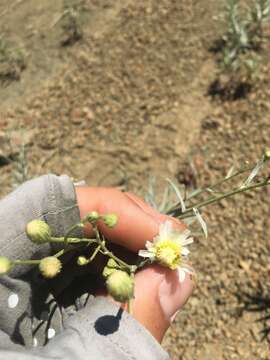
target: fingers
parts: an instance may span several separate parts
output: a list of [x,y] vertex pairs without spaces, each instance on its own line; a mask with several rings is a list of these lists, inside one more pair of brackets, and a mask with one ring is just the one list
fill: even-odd
[[133,309],[134,311],[133,316],[149,330],[160,343],[176,314],[184,305],[187,301],[191,294],[193,289],[193,284],[188,274],[182,283],[179,282],[177,271],[173,271],[157,266],[152,266],[137,273],[135,279],[135,296]]
[[[132,251],[136,252],[140,249],[143,249],[147,240],[151,240],[159,233],[159,225],[169,219],[173,223],[175,228],[180,230],[186,227],[185,225],[170,217],[159,213],[148,205],[141,199],[133,194],[129,193],[123,193],[116,189],[112,188],[98,188],[78,187],[76,189],[78,205],[79,206],[81,218],[91,211],[96,211],[101,214],[115,213],[118,217],[118,223],[114,228],[110,229],[101,222],[98,225],[101,231],[107,239]],[[165,333],[168,328],[175,313],[185,304],[192,292],[193,286],[191,278],[187,275],[183,283],[179,282],[177,271],[173,271],[169,269],[157,265],[155,266],[150,266],[142,270],[135,275],[135,297],[133,307],[133,315],[141,324],[147,328],[158,341],[161,341]],[[91,235],[91,228],[89,225],[85,230],[87,235]]]
[[[124,193],[114,188],[100,188],[76,187],[77,200],[80,211],[81,218],[91,211],[96,211],[102,214],[115,213],[118,217],[118,223],[114,228],[110,229],[101,222],[99,222],[99,227],[104,236],[113,242],[125,247],[130,250],[136,252],[140,249],[144,248],[145,242],[152,239],[158,233],[160,224],[169,219],[174,223],[176,228],[183,229],[185,226],[176,220],[158,212],[153,209],[142,200],[134,195],[129,193]],[[91,235],[91,228],[89,225],[85,230],[87,235]]]
[[[132,316],[139,322],[160,342],[161,342],[165,334],[175,317],[178,311],[181,310],[191,295],[193,290],[193,283],[189,275],[187,275],[184,281],[180,284],[177,272],[160,266],[154,265],[142,270],[135,275],[135,292],[132,307]],[[99,295],[108,297],[112,302],[117,302],[104,293],[100,292]],[[123,308],[127,309],[127,304],[121,304]]]

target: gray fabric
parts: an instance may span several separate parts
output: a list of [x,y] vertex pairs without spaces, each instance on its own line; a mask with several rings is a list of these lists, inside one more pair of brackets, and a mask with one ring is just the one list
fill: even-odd
[[[74,298],[74,304],[64,306],[57,301],[50,292],[48,282],[41,278],[36,268],[22,266],[16,268],[8,275],[0,276],[0,360],[5,359],[11,360],[58,359],[76,360],[87,359],[150,359],[169,359],[167,355],[153,337],[137,322],[125,312],[115,305],[102,298],[95,298],[85,293],[76,295],[72,287],[69,298]],[[28,182],[0,201],[0,255],[18,259],[35,259],[46,256],[57,250],[49,245],[36,246],[27,239],[25,232],[25,226],[29,220],[38,218],[46,220],[53,229],[55,237],[63,234],[67,228],[79,221],[79,210],[76,203],[76,197],[73,184],[67,176],[47,175]]]

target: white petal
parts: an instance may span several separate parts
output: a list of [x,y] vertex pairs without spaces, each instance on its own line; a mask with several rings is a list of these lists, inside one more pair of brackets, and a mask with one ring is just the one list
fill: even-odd
[[187,264],[183,264],[181,267],[183,270],[184,271],[189,274],[194,274],[194,269],[190,266]]
[[150,241],[146,241],[146,246],[145,244],[146,249],[151,250],[152,246],[153,248],[153,243]]
[[159,230],[159,234],[160,238],[166,238],[171,235],[170,234],[172,231],[172,222],[167,220],[168,221],[166,221],[160,225]]
[[154,258],[155,256],[155,255],[147,250],[140,250],[138,253],[139,256],[149,258]]
[[190,236],[191,232],[189,229],[185,229],[184,232],[183,230],[179,236],[181,239],[181,241],[183,241]]
[[190,244],[193,243],[193,238],[191,237],[192,238],[188,238],[184,240],[181,242],[182,246],[185,246]]
[[185,275],[186,277],[185,270],[184,272],[183,268],[178,268],[178,274],[179,282],[182,283],[185,279]]
[[186,256],[191,252],[187,249],[189,248],[183,247],[182,250],[182,255],[184,256]]
[[193,208],[193,211],[196,217],[202,228],[206,238],[208,237],[208,232],[206,223],[203,219],[197,208]]

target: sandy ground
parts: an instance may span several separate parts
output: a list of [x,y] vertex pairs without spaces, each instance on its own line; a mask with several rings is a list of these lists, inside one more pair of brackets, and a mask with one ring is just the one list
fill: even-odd
[[[207,96],[210,84],[215,80],[217,71],[215,56],[209,49],[222,31],[217,18],[223,3],[214,1],[134,0],[124,1],[55,1],[51,3],[41,1],[2,1],[0,3],[0,41],[6,50],[0,62],[0,132],[1,196],[15,187],[14,163],[7,160],[16,158],[23,137],[26,146],[29,178],[48,172],[68,174],[76,180],[85,180],[88,184],[119,186],[142,194],[146,189],[149,175],[174,178],[188,185],[206,186],[223,176],[234,162],[239,165],[246,161],[254,162],[269,144],[270,126],[269,86],[269,64],[262,66],[262,76],[246,97],[231,102]],[[164,346],[174,359],[192,360],[217,359],[270,359],[269,341],[270,329],[269,312],[270,292],[268,188],[208,208],[204,214],[208,224],[209,237],[197,236],[193,251],[192,262],[198,274],[198,284],[193,297],[177,318],[164,341]]]

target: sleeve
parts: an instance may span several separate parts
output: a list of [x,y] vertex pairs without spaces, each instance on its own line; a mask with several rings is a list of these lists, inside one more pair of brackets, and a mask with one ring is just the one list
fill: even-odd
[[[46,346],[34,348],[28,348],[13,343],[10,337],[12,319],[8,318],[5,308],[0,309],[0,344],[4,344],[0,349],[0,359],[19,360],[77,360],[94,359],[107,360],[111,359],[128,360],[144,359],[149,360],[169,359],[167,354],[147,330],[128,314],[116,305],[101,297],[97,297],[89,301],[85,307],[67,319],[63,325],[65,329],[48,342]],[[28,221],[36,218],[45,219],[53,229],[55,236],[62,235],[65,230],[73,224],[79,221],[79,211],[76,201],[76,196],[72,181],[66,176],[47,175],[37,179],[27,182],[5,198],[0,201],[0,232],[5,235],[0,237],[0,254],[13,258],[16,253],[16,258],[39,258],[50,253],[51,249],[48,244],[37,246],[28,240],[25,233],[25,226]],[[12,278],[18,278],[26,272],[25,267],[19,268],[12,274]],[[11,279],[3,279],[2,291]],[[0,299],[4,297],[0,286]]]
[[[46,256],[50,254],[52,250],[57,250],[57,245],[53,244],[48,244],[38,245],[31,243],[27,237],[25,231],[26,224],[33,219],[40,219],[44,220],[49,224],[53,231],[54,236],[62,236],[65,231],[72,225],[79,221],[79,210],[76,201],[76,196],[73,184],[69,177],[64,175],[59,177],[55,175],[49,174],[30,181],[26,182],[14,191],[0,201],[0,234],[4,234],[0,239],[0,254],[14,259],[14,251],[16,251],[16,259],[38,259]],[[30,267],[24,266],[16,266],[10,276],[17,277],[22,275],[28,271]]]
[[68,319],[64,325],[64,329],[60,334],[56,336],[45,346],[41,348],[37,348],[27,351],[23,347],[12,350],[0,351],[0,358],[12,360],[86,360],[116,360],[168,360],[169,356],[147,330],[145,329],[126,312],[114,304],[105,299],[100,297],[88,302],[87,306]]

